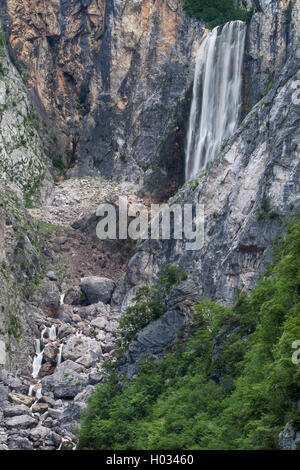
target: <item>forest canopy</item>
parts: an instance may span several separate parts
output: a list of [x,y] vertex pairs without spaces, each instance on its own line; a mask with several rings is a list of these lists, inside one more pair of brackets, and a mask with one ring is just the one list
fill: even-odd
[[207,24],[210,29],[211,29],[219,25],[222,25],[229,21],[238,20],[245,21],[249,21],[252,15],[252,11],[248,11],[235,7],[234,0],[185,0],[184,8],[188,15],[195,17],[199,19],[203,19]]

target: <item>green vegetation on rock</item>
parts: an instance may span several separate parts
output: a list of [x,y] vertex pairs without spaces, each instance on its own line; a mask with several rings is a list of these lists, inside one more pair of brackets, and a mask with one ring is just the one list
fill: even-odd
[[248,21],[250,20],[252,15],[252,11],[248,11],[235,7],[235,3],[234,0],[185,0],[184,8],[189,15],[205,21],[211,29],[219,25],[222,25],[229,21],[237,20]]
[[300,338],[300,214],[288,223],[286,238],[280,242],[274,251],[274,261],[249,296],[240,295],[235,305],[229,309],[204,299],[195,309],[193,323],[188,340],[183,334],[161,363],[148,361],[146,357],[141,367],[141,372],[136,379],[120,384],[119,378],[111,375],[105,384],[100,385],[90,399],[82,420],[79,449],[112,449],[116,450],[149,449],[278,449],[278,434],[289,421],[298,430],[300,425],[300,413],[297,404],[300,394],[300,366],[292,363],[292,343]]
[[166,296],[170,293],[172,289],[182,281],[186,279],[188,275],[179,268],[168,264],[165,264],[160,267],[159,282],[152,287],[144,286],[139,289],[133,301],[134,305],[127,308],[126,312],[122,317],[120,321],[120,326],[119,330],[120,338],[117,343],[119,345],[114,355],[118,358],[123,355],[130,343],[134,340],[136,336],[146,325],[162,316],[167,311],[167,307],[165,303]]

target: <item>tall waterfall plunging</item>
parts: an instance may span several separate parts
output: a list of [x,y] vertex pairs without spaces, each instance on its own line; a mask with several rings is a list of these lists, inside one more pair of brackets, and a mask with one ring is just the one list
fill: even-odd
[[193,91],[193,95],[187,140],[186,155],[186,166],[185,175],[187,180],[195,176],[199,170],[205,169],[208,163],[213,161],[220,150],[224,140],[232,135],[237,126],[240,114],[241,102],[242,69],[246,30],[246,23],[239,21],[227,23],[224,27],[216,27],[203,39],[197,55]]

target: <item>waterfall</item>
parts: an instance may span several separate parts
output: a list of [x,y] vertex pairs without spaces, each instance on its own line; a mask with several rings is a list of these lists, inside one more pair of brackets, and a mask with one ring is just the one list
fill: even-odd
[[60,299],[60,305],[64,305],[64,302],[65,294],[61,294]]
[[63,344],[60,345],[58,356],[57,359],[57,366],[59,366],[61,364],[62,360],[62,356]]
[[198,50],[194,80],[193,95],[187,139],[186,156],[186,180],[193,178],[201,170],[205,169],[208,163],[214,160],[221,148],[223,141],[232,135],[237,126],[240,114],[241,102],[242,69],[246,30],[246,24],[240,21],[233,21],[222,27],[217,27],[205,36]]
[[33,360],[33,364],[32,368],[33,368],[32,376],[33,378],[37,378],[42,365],[43,357],[43,349],[41,352],[40,344],[40,340],[35,340],[36,342],[36,354]]

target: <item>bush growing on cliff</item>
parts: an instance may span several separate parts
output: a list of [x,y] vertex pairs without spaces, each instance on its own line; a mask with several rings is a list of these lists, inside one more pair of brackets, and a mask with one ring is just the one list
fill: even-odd
[[234,4],[234,0],[185,0],[184,8],[189,15],[205,21],[210,29],[214,28],[215,26],[222,25],[229,21],[237,20],[248,21],[250,20],[252,15],[252,11],[247,11],[242,9],[236,8]]
[[292,363],[292,343],[300,338],[300,218],[300,214],[288,225],[286,238],[281,242],[274,255],[274,262],[249,296],[241,295],[231,309],[206,300],[196,307],[193,328],[188,341],[180,340],[161,363],[145,362],[138,377],[134,380],[124,382],[121,386],[114,375],[91,396],[87,409],[82,418],[79,449],[112,449],[116,450],[163,449],[169,450],[218,449],[278,449],[278,433],[290,421],[296,429],[300,429],[300,414],[297,404],[300,393],[300,366]]
[[119,328],[120,338],[119,343],[122,351],[126,350],[129,345],[135,338],[137,334],[141,330],[152,321],[163,315],[167,309],[165,303],[166,297],[178,283],[187,278],[187,274],[183,272],[180,268],[167,264],[161,265],[159,276],[159,282],[152,287],[144,286],[139,289],[135,298],[133,299],[134,305],[127,308],[126,312],[122,317],[120,321],[120,330]]

